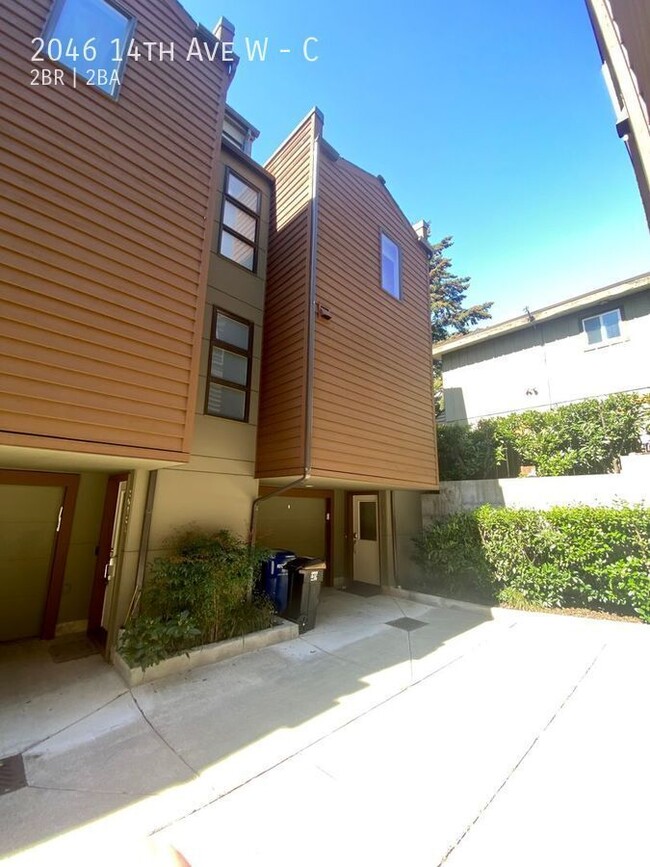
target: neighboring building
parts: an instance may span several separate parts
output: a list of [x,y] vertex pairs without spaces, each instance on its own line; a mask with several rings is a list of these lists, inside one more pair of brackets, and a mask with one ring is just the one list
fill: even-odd
[[650,221],[650,6],[646,0],[586,0],[588,11],[591,19],[603,64],[603,72],[616,115],[616,131],[626,144],[632,161],[649,225]]
[[[0,70],[8,97],[3,126],[0,297],[4,321],[0,440],[0,567],[0,640],[52,635],[87,628],[111,648],[144,580],[147,562],[168,547],[171,534],[190,524],[249,535],[254,503],[279,485],[296,482],[290,498],[272,497],[259,504],[258,539],[328,558],[329,580],[394,581],[419,521],[419,490],[437,487],[428,331],[427,243],[409,225],[380,180],[341,160],[321,138],[322,117],[314,110],[264,168],[250,156],[257,130],[224,103],[236,62],[220,60],[219,45],[232,41],[232,25],[222,19],[214,34],[195,24],[175,0],[53,0],[0,1],[9,39]],[[29,87],[33,38],[86,40],[99,29],[104,38],[173,43],[181,56],[195,36],[218,57],[212,62],[136,62],[130,55],[100,89],[72,85],[70,69],[46,59],[38,64],[41,86]]]
[[543,410],[588,398],[629,391],[645,392],[650,389],[650,273],[549,306],[514,319],[434,344],[433,357],[443,361],[444,422],[474,423],[482,418],[533,409]]

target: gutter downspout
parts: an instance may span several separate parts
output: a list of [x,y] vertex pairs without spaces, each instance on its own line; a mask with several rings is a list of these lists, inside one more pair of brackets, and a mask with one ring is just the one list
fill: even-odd
[[397,540],[397,522],[396,520],[394,494],[395,492],[392,488],[389,493],[390,497],[391,527],[392,553],[393,581],[393,587],[400,587],[398,579],[398,563]]
[[298,478],[284,486],[255,499],[252,504],[250,526],[249,543],[251,547],[255,544],[259,504],[264,501],[282,494],[302,484],[311,477],[312,465],[313,399],[313,388],[316,321],[316,282],[318,226],[318,164],[320,137],[314,138],[312,154],[312,182],[310,211],[311,219],[310,241],[309,296],[308,300],[309,308],[307,342],[307,358],[305,392],[304,443],[304,473]]
[[125,619],[125,623],[137,611],[144,581],[146,561],[148,551],[155,494],[157,482],[158,470],[152,470],[149,475],[145,508],[139,546],[135,588],[129,606]]

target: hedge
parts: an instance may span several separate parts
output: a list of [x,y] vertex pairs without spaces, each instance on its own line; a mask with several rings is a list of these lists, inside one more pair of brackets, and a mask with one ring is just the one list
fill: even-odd
[[516,474],[522,464],[535,465],[538,476],[550,476],[607,473],[615,469],[621,456],[640,449],[640,433],[650,422],[650,395],[618,393],[601,400],[590,399],[544,411],[534,410],[481,420],[474,428],[459,424],[447,424],[438,426],[438,446],[441,481],[483,479]]
[[472,512],[457,514],[434,523],[416,539],[416,561],[422,566],[426,579],[419,589],[490,604],[497,603],[551,607],[584,608],[626,615],[634,614],[650,624],[650,509],[622,504],[617,507],[555,507],[545,511],[502,508],[485,505]]

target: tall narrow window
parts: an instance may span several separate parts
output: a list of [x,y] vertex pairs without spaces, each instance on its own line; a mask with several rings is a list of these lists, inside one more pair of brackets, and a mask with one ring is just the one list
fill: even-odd
[[381,232],[381,285],[384,290],[397,299],[401,298],[400,273],[400,248],[389,237]]
[[215,308],[213,313],[205,408],[206,414],[247,422],[249,414],[253,340],[253,324],[234,315]]
[[260,192],[246,182],[228,168],[226,169],[219,250],[221,254],[252,272],[256,271],[260,201]]
[[79,77],[113,97],[117,97],[123,74],[124,63],[128,53],[136,20],[118,5],[108,0],[56,0],[43,35],[44,45],[44,55],[73,71]]

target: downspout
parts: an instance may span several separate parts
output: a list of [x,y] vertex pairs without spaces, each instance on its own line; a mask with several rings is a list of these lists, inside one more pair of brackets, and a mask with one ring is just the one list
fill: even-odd
[[146,501],[139,547],[135,587],[127,613],[125,623],[137,611],[144,581],[146,561],[148,551],[155,494],[157,482],[158,470],[152,470],[149,475]]
[[304,455],[304,470],[300,477],[278,489],[258,497],[252,502],[249,541],[251,547],[255,544],[259,504],[264,501],[282,494],[304,483],[310,478],[312,469],[313,398],[313,389],[316,323],[316,286],[318,223],[318,163],[320,138],[316,137],[313,142],[312,159],[312,180],[310,209],[311,223],[309,254],[310,258],[309,279],[307,350],[304,433],[303,451]]
[[393,584],[396,587],[402,586],[398,583],[398,564],[397,541],[397,524],[396,520],[394,496],[395,491],[391,489],[390,494],[391,529],[392,549]]

